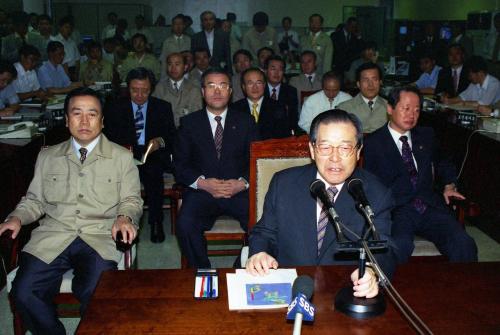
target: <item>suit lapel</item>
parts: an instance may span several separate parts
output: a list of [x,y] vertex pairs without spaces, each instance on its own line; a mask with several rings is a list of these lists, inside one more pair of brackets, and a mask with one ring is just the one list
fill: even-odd
[[407,169],[405,165],[401,154],[392,136],[389,131],[388,126],[388,124],[385,124],[383,133],[384,137],[381,143],[387,143],[388,147],[386,151],[386,154],[390,156],[386,158],[390,162],[396,162],[399,166],[398,170],[407,172]]
[[[207,148],[214,159],[217,160],[216,157],[217,155],[215,146],[214,137],[212,133],[212,129],[210,123],[209,117],[206,109],[202,109],[202,111],[200,114],[200,121],[199,138],[202,142],[201,146]],[[223,143],[222,147],[224,150],[224,141],[225,131],[223,134]]]
[[238,141],[239,130],[238,129],[237,119],[234,114],[228,109],[224,126],[222,145],[221,159],[223,159],[233,143],[237,143]]
[[[412,151],[414,156],[417,163],[417,172],[424,167],[425,162],[424,162],[426,154],[425,151],[426,151],[426,147],[417,129],[415,128],[411,130],[412,144]],[[418,185],[421,181],[420,174],[418,172],[417,177],[417,183]]]

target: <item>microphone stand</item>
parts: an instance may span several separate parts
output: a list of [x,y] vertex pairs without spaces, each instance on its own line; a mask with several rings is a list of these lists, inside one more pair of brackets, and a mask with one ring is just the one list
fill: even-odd
[[[346,286],[337,293],[334,304],[335,308],[341,312],[353,318],[362,319],[378,316],[385,312],[386,306],[384,296],[380,293],[375,297],[371,298],[357,297],[353,296],[354,291],[351,286]],[[358,278],[362,278],[365,274],[366,262],[366,254],[371,255],[371,250],[381,250],[387,248],[387,240],[381,240],[377,231],[373,223],[373,213],[369,212],[359,203],[358,207],[364,215],[368,224],[369,228],[363,236],[357,242],[339,243],[339,251],[345,251],[350,252],[355,251],[359,251]],[[371,230],[372,234],[373,240],[368,240],[368,236]],[[373,269],[378,273],[377,269]]]

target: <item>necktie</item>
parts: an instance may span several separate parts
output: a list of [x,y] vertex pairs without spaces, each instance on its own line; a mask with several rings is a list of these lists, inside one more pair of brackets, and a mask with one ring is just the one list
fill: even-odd
[[179,90],[179,88],[177,82],[175,82],[173,83],[174,89],[177,93]]
[[308,77],[307,75],[311,88],[313,84],[313,77],[314,76],[310,75]]
[[330,108],[331,109],[333,109],[333,105],[334,99],[332,98],[327,99],[329,100]]
[[221,155],[222,145],[223,134],[223,130],[222,123],[221,124],[222,117],[220,116],[215,116],[214,120],[218,123],[217,124],[214,137],[215,146],[217,154],[217,158],[220,159]]
[[277,88],[273,88],[272,90],[271,99],[276,100],[277,100],[276,89]]
[[453,73],[452,75],[454,91],[456,94],[458,90],[458,77],[457,70],[455,69],[453,69]]
[[259,114],[257,110],[258,105],[257,103],[253,103],[252,105],[252,109],[251,114],[254,118],[256,123],[257,123],[259,118]]
[[368,105],[370,109],[371,112],[373,112],[373,106],[374,102],[370,100],[369,102],[368,100]]
[[80,160],[81,164],[83,164],[87,156],[88,150],[86,148],[82,147],[79,149],[80,155]]
[[[318,257],[320,253],[320,252],[323,242],[326,230],[329,220],[329,216],[327,207],[323,205],[318,222],[317,228],[318,246]],[[335,196],[338,192],[337,188],[332,186],[327,189],[327,193],[331,202],[333,203],[334,199]]]
[[135,113],[135,123],[136,137],[137,141],[139,139],[144,128],[144,117],[142,113],[142,105],[139,105]]
[[183,50],[180,50],[181,48],[181,37],[176,37],[177,46],[179,50],[177,51],[179,52]]
[[[407,136],[400,136],[400,140],[402,143],[402,158],[410,176],[410,181],[414,190],[416,189],[417,181],[418,174],[414,162],[413,158],[412,151],[409,145]],[[426,209],[426,205],[419,198],[415,198],[412,203],[415,208],[419,213],[423,213]]]

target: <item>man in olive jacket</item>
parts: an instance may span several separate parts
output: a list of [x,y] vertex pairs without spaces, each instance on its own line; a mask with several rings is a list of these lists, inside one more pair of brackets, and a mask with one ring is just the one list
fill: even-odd
[[22,226],[40,219],[40,226],[33,231],[30,240],[23,250],[11,293],[25,325],[33,334],[65,334],[64,326],[57,318],[52,302],[55,294],[59,291],[63,274],[70,269],[75,270],[71,289],[81,303],[81,313],[83,314],[102,271],[116,268],[121,255],[115,246],[116,232],[121,232],[124,242],[129,243],[136,237],[139,221],[142,214],[142,203],[138,171],[133,161],[132,153],[120,146],[111,142],[101,133],[103,117],[101,103],[96,92],[87,88],[79,88],[69,93],[65,102],[66,124],[72,136],[69,140],[41,151],[37,160],[33,179],[26,194],[15,209],[0,226],[0,235],[7,230],[11,230],[14,239]]

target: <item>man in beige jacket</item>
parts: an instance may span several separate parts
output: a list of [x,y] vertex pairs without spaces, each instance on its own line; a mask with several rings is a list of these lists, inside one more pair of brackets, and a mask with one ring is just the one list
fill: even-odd
[[33,231],[30,240],[23,250],[18,271],[11,291],[16,307],[28,329],[35,334],[65,334],[64,326],[57,318],[52,301],[60,286],[63,274],[70,269],[75,270],[71,289],[81,303],[80,312],[84,313],[101,273],[106,270],[115,269],[121,256],[115,245],[116,233],[121,232],[125,243],[131,243],[137,234],[138,224],[143,211],[138,170],[129,151],[111,142],[101,133],[103,117],[101,103],[96,92],[87,88],[78,88],[69,93],[65,102],[66,124],[71,134],[69,140],[41,151],[37,160],[33,179],[26,194],[14,210],[0,226],[0,235],[7,230],[11,230],[13,239],[17,236],[22,226],[40,219],[40,226]]

